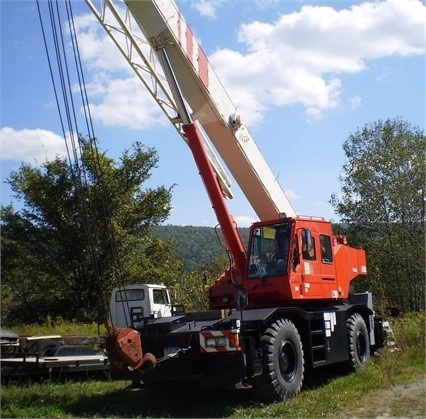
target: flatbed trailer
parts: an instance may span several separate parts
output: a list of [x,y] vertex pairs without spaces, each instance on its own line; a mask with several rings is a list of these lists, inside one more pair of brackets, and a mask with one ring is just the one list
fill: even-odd
[[89,336],[62,336],[58,335],[40,336],[19,336],[10,331],[6,331],[9,336],[2,336],[2,349],[0,358],[1,374],[1,379],[29,377],[49,377],[98,372],[104,374],[109,372],[110,364],[108,356],[101,350],[94,349],[101,341],[101,337]]
[[107,373],[109,370],[109,358],[104,354],[85,355],[75,356],[66,356],[46,357],[31,353],[23,353],[19,354],[2,354],[1,359],[1,373],[2,379],[16,377],[44,377],[51,378],[55,376],[60,376],[78,373],[91,373],[96,372]]

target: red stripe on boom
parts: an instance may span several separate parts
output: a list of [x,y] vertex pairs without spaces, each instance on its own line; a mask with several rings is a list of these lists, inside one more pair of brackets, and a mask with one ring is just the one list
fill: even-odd
[[[178,40],[183,50],[184,50],[188,60],[192,65],[195,71],[196,66],[194,64],[194,41],[197,49],[198,73],[198,77],[208,92],[209,82],[209,63],[206,55],[194,37],[193,33],[191,29],[186,23],[183,18],[181,13],[179,11],[178,16]],[[182,41],[182,28],[183,24],[185,28],[185,36],[186,40],[185,45]]]

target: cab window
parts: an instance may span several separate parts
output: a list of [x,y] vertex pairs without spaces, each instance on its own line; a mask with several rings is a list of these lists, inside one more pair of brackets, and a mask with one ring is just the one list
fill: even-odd
[[332,263],[333,261],[332,249],[331,242],[331,237],[327,235],[320,234],[321,257],[323,263]]
[[298,238],[296,234],[294,238],[293,249],[292,268],[293,271],[295,272],[300,264],[300,256],[299,251]]
[[251,245],[249,257],[249,261],[248,278],[254,278],[281,275],[285,274],[287,270],[287,264],[290,251],[290,241],[291,223],[281,223],[276,225],[264,226],[255,229],[252,233]]
[[156,304],[169,304],[167,292],[165,289],[154,289],[153,292],[153,302]]
[[115,297],[115,301],[118,302],[129,301],[133,301],[144,300],[145,296],[144,289],[130,289],[124,290],[124,289],[116,292]]
[[316,254],[315,241],[313,236],[311,235],[310,230],[306,229],[302,229],[302,256],[304,260],[316,260]]

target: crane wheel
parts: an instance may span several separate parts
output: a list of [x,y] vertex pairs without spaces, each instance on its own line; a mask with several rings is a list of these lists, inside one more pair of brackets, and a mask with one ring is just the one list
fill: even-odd
[[347,321],[348,340],[349,352],[349,358],[348,362],[349,366],[352,370],[357,370],[361,368],[366,364],[370,357],[370,348],[368,331],[364,319],[359,313],[356,313],[351,315]]
[[300,391],[302,387],[304,376],[304,353],[301,339],[297,329],[291,321],[286,319],[279,319],[270,325],[261,337],[262,355],[262,365],[263,371],[261,375],[255,378],[253,389],[256,397],[265,401],[272,400],[280,400],[296,396]]

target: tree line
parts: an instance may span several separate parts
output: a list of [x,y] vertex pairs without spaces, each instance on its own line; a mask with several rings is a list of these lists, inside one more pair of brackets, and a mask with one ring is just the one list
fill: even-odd
[[[173,243],[177,256],[182,259],[185,271],[191,271],[211,262],[226,256],[223,248],[218,241],[216,232],[214,227],[194,226],[186,226],[163,225],[159,226],[154,226],[152,231],[154,235],[164,241]],[[238,229],[243,241],[247,246],[249,235],[249,228],[243,228]]]
[[[110,291],[115,285],[134,282],[163,283],[169,287],[175,302],[184,304],[190,309],[205,309],[208,305],[205,291],[227,266],[228,260],[217,240],[214,228],[187,226],[162,226],[170,215],[173,186],[146,188],[145,184],[158,164],[158,156],[155,150],[137,142],[116,161],[99,151],[96,139],[79,138],[80,154],[75,160],[58,157],[37,167],[24,163],[15,171],[11,172],[7,181],[21,206],[18,210],[12,204],[1,207],[1,308],[2,324],[43,321],[48,316],[81,321],[94,320],[98,305],[106,305]],[[344,231],[352,243],[367,250],[369,275],[355,282],[356,289],[373,291],[376,305],[384,314],[393,307],[403,311],[425,310],[425,225],[425,136],[422,130],[399,118],[374,122],[351,134],[343,144],[346,160],[340,174],[341,192],[330,197],[330,201],[343,223],[334,226],[336,233]],[[248,229],[241,229],[242,238],[247,241]]]
[[367,250],[369,276],[359,281],[358,285],[374,292],[376,300],[383,308],[392,307],[402,311],[417,311],[425,309],[425,182],[426,178],[425,149],[426,142],[424,131],[399,118],[393,120],[379,121],[367,125],[350,135],[343,145],[346,158],[340,177],[341,187],[341,195],[334,194],[331,198],[331,202],[344,223],[349,224],[348,233],[353,241]]

